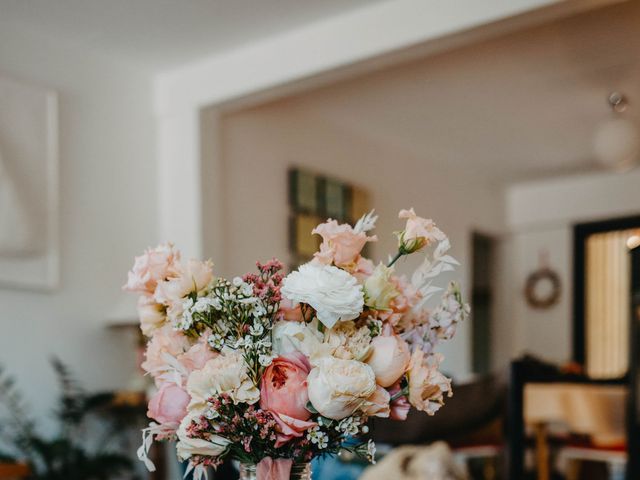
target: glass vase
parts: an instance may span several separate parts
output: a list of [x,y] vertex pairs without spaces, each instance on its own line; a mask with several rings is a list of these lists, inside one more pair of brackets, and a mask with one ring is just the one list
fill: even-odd
[[[289,480],[311,480],[311,476],[312,472],[310,463],[293,463]],[[256,470],[257,468],[255,464],[240,464],[240,480],[258,480]]]

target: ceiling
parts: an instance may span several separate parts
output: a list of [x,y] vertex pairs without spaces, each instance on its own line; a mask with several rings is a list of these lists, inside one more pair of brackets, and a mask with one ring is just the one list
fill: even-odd
[[461,168],[501,184],[593,170],[597,168],[592,151],[594,130],[610,113],[606,100],[610,90],[621,90],[629,97],[631,105],[628,115],[637,121],[640,115],[640,0],[606,8],[504,36],[425,59],[346,81],[286,100],[288,107],[295,106],[351,132],[391,145],[424,161]]
[[204,56],[235,48],[247,43],[308,23],[321,20],[367,4],[375,3],[375,0],[178,0],[0,0],[0,23],[36,32],[42,35],[131,61],[151,70],[158,71],[184,64]]

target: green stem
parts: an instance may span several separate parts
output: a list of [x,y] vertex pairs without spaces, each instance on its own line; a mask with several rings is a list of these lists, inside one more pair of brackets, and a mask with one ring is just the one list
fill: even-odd
[[401,250],[399,250],[387,266],[388,268],[394,265],[404,254]]

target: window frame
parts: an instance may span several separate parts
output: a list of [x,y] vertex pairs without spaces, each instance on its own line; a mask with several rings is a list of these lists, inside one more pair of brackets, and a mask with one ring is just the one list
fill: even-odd
[[573,341],[572,350],[573,361],[584,366],[586,361],[586,347],[585,343],[586,337],[585,308],[585,252],[586,240],[591,234],[620,230],[640,228],[640,215],[622,217],[591,222],[575,224],[573,228],[573,308],[572,337]]

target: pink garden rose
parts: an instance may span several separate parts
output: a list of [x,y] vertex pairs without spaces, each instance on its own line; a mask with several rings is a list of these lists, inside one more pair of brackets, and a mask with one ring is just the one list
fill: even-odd
[[305,421],[310,418],[311,414],[306,408],[308,402],[307,379],[310,369],[309,360],[299,351],[279,356],[265,370],[262,379],[260,397],[260,407],[273,413],[287,416],[297,420]]
[[360,253],[367,242],[377,240],[376,236],[368,237],[365,232],[356,233],[350,225],[346,224],[339,224],[334,220],[330,220],[317,226],[311,233],[321,235],[323,239],[320,250],[316,255],[316,260],[323,264],[334,264],[340,267],[353,267],[357,261]]
[[382,335],[374,338],[371,343],[372,352],[368,358],[367,362],[375,374],[377,384],[383,387],[389,387],[398,381],[407,370],[411,360],[411,355],[408,344],[401,338],[391,332],[390,325],[387,325]]
[[[406,420],[411,407],[409,402],[405,395],[401,395],[396,398],[391,402],[390,409],[390,418],[394,420],[402,421]],[[389,390],[390,397],[392,398],[398,394],[401,391],[400,382],[396,382]]]
[[146,295],[153,295],[158,283],[176,274],[179,267],[180,255],[179,251],[175,249],[171,243],[161,245],[153,249],[147,249],[144,254],[135,258],[134,266],[128,274],[128,279],[127,283],[123,288],[128,291],[140,293]]
[[305,421],[293,418],[284,414],[279,414],[272,412],[274,419],[277,424],[277,428],[275,447],[278,448],[284,445],[293,439],[298,438],[303,436],[307,430],[317,425],[317,423],[312,421]]
[[174,383],[164,383],[151,399],[149,405],[147,415],[162,424],[174,424],[178,425],[187,414],[187,409],[190,399],[189,394],[182,388]]
[[412,253],[435,241],[441,241],[446,239],[445,234],[437,228],[434,222],[430,219],[425,219],[416,215],[412,207],[410,210],[401,210],[399,213],[399,218],[407,220],[406,225],[404,230],[398,233],[400,248],[407,253]]
[[307,379],[310,369],[310,365],[306,357],[297,351],[277,357],[263,373],[260,396],[260,407],[272,413],[277,424],[277,434],[276,449],[294,438],[302,437],[306,430],[316,425],[315,422],[308,422],[312,414],[305,408],[309,400],[307,389]]

